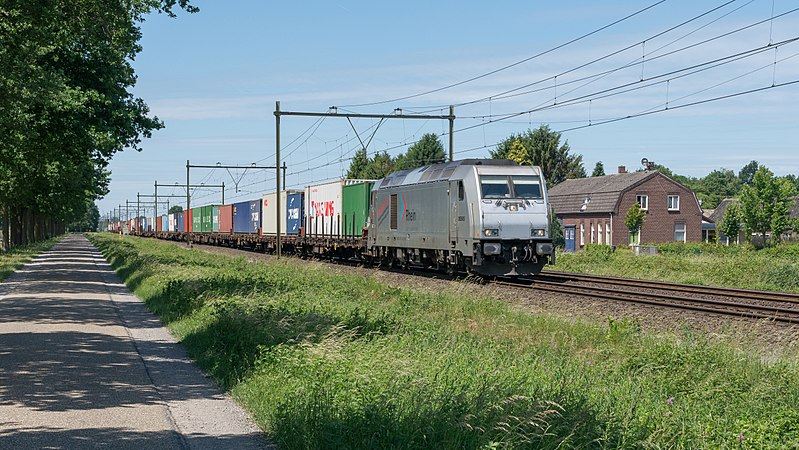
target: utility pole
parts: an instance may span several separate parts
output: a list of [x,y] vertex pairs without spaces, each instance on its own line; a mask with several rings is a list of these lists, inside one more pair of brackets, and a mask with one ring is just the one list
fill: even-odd
[[158,219],[158,210],[157,212],[158,206],[158,184],[156,179],[155,183],[154,194],[154,200],[155,206],[154,215],[156,218],[157,221]]
[[455,120],[454,111],[454,105],[450,105],[449,110],[449,159],[451,163],[454,159],[454,152],[453,148],[454,138],[454,118]]
[[281,147],[280,140],[280,101],[276,101],[275,113],[276,123],[276,161],[275,165],[276,171],[276,206],[277,210],[276,219],[276,255],[278,259],[281,257],[281,236],[280,221],[281,201],[280,189],[281,185],[280,154]]
[[187,233],[187,246],[191,248],[191,232],[188,230],[191,230],[192,224],[190,221],[194,218],[188,216],[191,215],[190,196],[190,160],[187,159],[186,168],[187,172],[186,179],[186,203],[187,205],[186,210],[184,213],[184,228]]

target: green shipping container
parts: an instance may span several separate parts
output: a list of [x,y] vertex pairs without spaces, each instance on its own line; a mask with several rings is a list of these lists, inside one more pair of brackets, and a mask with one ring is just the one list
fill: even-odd
[[212,231],[215,232],[219,232],[219,206],[212,206]]
[[202,231],[201,220],[201,213],[202,207],[196,207],[191,209],[192,221],[192,232],[198,233]]
[[361,236],[363,228],[366,224],[370,202],[371,190],[373,186],[374,182],[366,182],[352,185],[344,185],[342,195],[342,210],[341,227],[343,236]]
[[[209,233],[213,231],[213,216],[214,208],[217,208],[217,218],[218,216],[218,205],[209,205],[195,208],[192,208],[192,222],[193,232],[198,232]],[[218,225],[217,230],[218,232]]]

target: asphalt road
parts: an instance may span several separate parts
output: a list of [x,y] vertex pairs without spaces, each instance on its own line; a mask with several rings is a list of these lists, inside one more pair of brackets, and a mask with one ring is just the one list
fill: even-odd
[[160,323],[118,278],[105,259],[82,235],[71,235],[0,284],[0,449],[78,449],[103,448],[126,449],[260,449],[272,447],[263,433],[249,418],[245,411],[228,397],[188,359],[183,349]]

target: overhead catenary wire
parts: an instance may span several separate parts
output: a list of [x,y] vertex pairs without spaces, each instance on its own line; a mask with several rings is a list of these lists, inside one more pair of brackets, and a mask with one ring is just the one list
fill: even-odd
[[490,76],[525,63],[560,49],[589,37],[614,26],[651,9],[665,2],[667,0],[660,0],[635,12],[614,21],[608,24],[544,51],[538,53],[515,62],[473,77],[441,87],[414,94],[396,98],[379,101],[358,104],[344,105],[342,107],[356,107],[373,106],[411,99],[453,88],[459,86]]

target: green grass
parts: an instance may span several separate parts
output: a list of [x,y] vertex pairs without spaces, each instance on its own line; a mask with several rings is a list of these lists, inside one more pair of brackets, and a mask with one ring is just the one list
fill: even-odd
[[499,301],[476,297],[454,283],[452,288],[433,293],[385,286],[377,278],[342,274],[294,260],[266,264],[190,250],[150,240],[93,235],[93,239],[127,283],[184,343],[192,357],[243,404],[281,448],[631,448],[796,448],[799,444],[799,368],[793,359],[765,358],[697,335],[655,336],[642,332],[634,322],[616,319],[601,325],[528,314]]
[[672,282],[766,290],[799,291],[799,244],[785,244],[772,248],[756,250],[749,246],[725,246],[710,244],[673,244],[659,245],[659,254],[652,256],[634,256],[629,247],[619,247],[613,253],[607,245],[588,245],[585,251],[572,254],[558,254],[556,267],[548,266],[544,270],[551,270],[668,281]]
[[34,257],[40,253],[49,249],[61,238],[59,237],[48,240],[23,246],[15,247],[6,252],[0,251],[0,283],[15,271],[29,262]]

